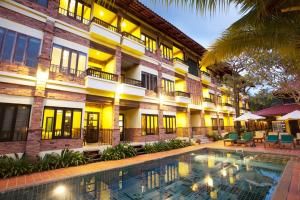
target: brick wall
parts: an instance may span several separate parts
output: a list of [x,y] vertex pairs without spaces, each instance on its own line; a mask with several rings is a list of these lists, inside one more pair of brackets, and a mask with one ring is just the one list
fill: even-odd
[[2,61],[0,61],[0,71],[12,72],[13,73],[25,75],[32,76],[36,76],[36,74],[37,68],[34,68],[21,65],[9,63]]
[[25,152],[26,145],[26,141],[15,141],[13,142],[0,142],[0,155],[4,154],[17,153],[21,153]]
[[83,143],[83,140],[81,139],[53,139],[51,140],[42,140],[41,143],[40,147],[41,151],[56,150],[67,148],[71,149],[74,148],[81,148]]
[[34,92],[34,88],[29,86],[17,85],[18,84],[1,83],[0,81],[0,93],[3,94],[11,95],[24,96],[33,96]]
[[86,98],[86,96],[85,94],[75,93],[65,91],[61,91],[57,90],[47,89],[45,93],[46,98],[52,99],[65,100],[81,102],[85,102]]

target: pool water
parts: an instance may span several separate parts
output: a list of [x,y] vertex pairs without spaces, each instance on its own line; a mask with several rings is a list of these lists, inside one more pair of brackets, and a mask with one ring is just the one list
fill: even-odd
[[153,161],[120,169],[112,170],[68,179],[56,182],[29,187],[11,191],[4,193],[0,193],[0,200],[16,200],[20,199],[24,200],[45,199],[79,200],[84,199],[103,199],[130,200],[147,199],[151,200],[162,199],[174,200],[205,199],[237,200],[247,199],[251,200],[270,199],[281,176],[283,170],[290,157],[286,156],[281,156],[269,154],[240,152],[208,149],[203,150]]

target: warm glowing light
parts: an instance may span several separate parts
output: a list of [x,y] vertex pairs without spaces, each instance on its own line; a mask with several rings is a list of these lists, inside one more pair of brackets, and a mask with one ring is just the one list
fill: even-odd
[[205,180],[206,184],[210,187],[213,187],[213,180],[209,175],[207,176],[206,176]]
[[215,190],[216,191],[211,191],[210,193],[210,197],[213,199],[217,199],[217,191]]
[[122,22],[121,25],[123,28],[126,27],[127,24],[124,22]]
[[61,195],[65,194],[66,191],[66,187],[64,185],[60,185],[56,187],[53,192],[55,196],[56,195]]
[[191,187],[192,191],[196,192],[197,191],[199,190],[199,184],[198,183],[194,183]]
[[232,186],[235,182],[234,177],[232,176],[230,177],[229,178],[229,182]]
[[222,171],[222,176],[225,177],[227,176],[227,172],[225,168],[223,168]]
[[117,94],[121,94],[123,91],[123,84],[118,84],[116,91]]
[[37,73],[37,80],[40,81],[47,81],[49,72],[48,71],[47,69],[38,68]]
[[101,17],[105,14],[104,13],[103,11],[100,11],[100,15]]

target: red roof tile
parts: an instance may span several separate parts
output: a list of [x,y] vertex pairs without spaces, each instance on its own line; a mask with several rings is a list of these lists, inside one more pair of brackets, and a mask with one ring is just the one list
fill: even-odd
[[300,104],[292,103],[294,104],[288,104],[278,105],[264,109],[258,111],[254,113],[261,116],[275,116],[284,115],[296,110],[300,110]]

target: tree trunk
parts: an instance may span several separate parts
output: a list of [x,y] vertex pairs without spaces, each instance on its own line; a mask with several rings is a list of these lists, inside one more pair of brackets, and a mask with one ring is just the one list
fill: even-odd
[[[236,115],[236,117],[240,116],[240,109],[239,105],[240,101],[239,94],[239,90],[236,86],[236,84],[233,85],[234,102],[234,103]],[[241,124],[238,120],[236,123],[236,130],[239,134],[241,130]]]

